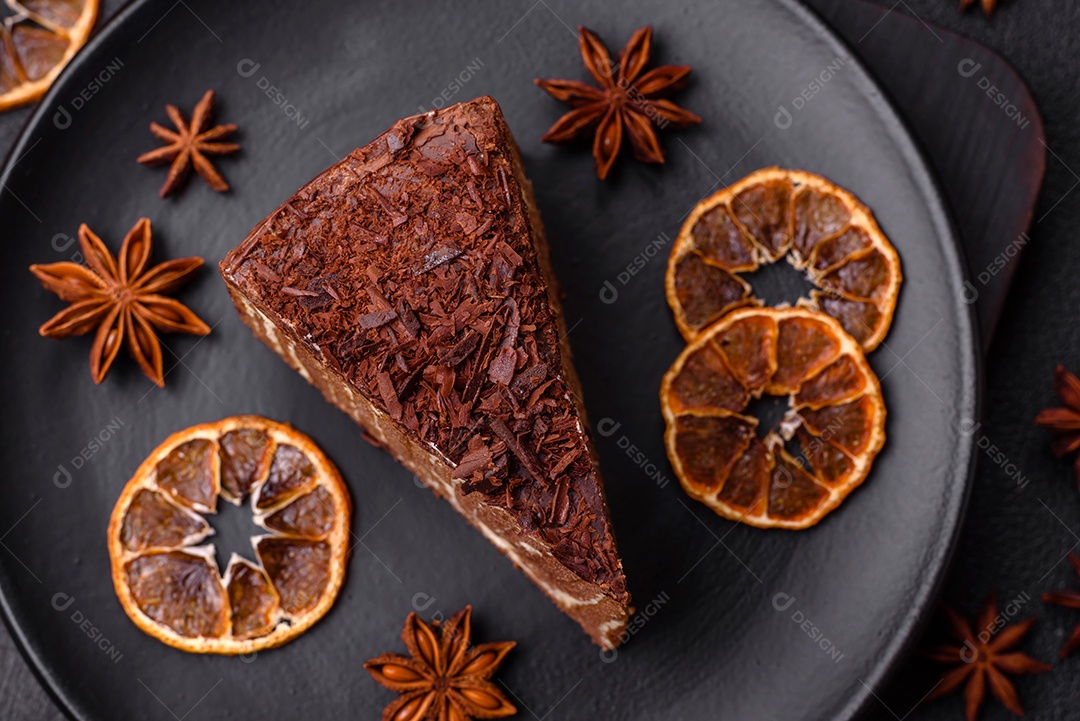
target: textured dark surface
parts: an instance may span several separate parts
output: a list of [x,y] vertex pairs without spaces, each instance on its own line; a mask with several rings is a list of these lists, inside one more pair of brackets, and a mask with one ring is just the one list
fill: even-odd
[[[1063,249],[1071,219],[1069,202],[1054,207],[1076,180],[1064,164],[1076,148],[1077,136],[1068,132],[1076,110],[1070,83],[1077,70],[1067,64],[1070,50],[1075,56],[1075,10],[1061,9],[1045,0],[1017,5],[1007,3],[997,19],[989,23],[976,14],[960,19],[951,4],[927,0],[910,4],[919,13],[930,11],[934,20],[955,25],[1000,47],[1018,64],[1036,90],[1049,121],[1050,149],[1060,157],[1050,159],[1047,189],[1036,219],[1050,211],[1036,227],[1029,259],[1022,263],[1018,287],[1028,298],[1013,298],[990,362],[989,418],[981,431],[991,438],[1017,439],[999,443],[1032,481],[1019,498],[1028,523],[1019,522],[1016,483],[1006,468],[984,463],[972,503],[975,522],[964,538],[949,593],[959,605],[969,610],[986,587],[999,584],[1008,598],[1026,590],[1034,599],[1040,591],[1068,583],[1067,569],[1060,565],[1045,579],[1042,562],[1048,571],[1074,541],[1040,504],[1038,495],[1068,523],[1076,513],[1077,497],[1064,464],[1053,463],[1045,452],[1045,436],[1028,428],[1028,418],[1050,399],[1049,371],[1054,361],[1065,360],[1071,337],[1051,314],[1013,313],[1035,302],[1038,295],[1042,309],[1062,307],[1075,298],[1076,290],[1069,287],[1069,257]],[[1055,718],[1067,707],[1068,668],[1065,664],[1054,673],[1021,682],[1021,695],[1028,699],[1030,717]],[[3,710],[12,718],[47,718],[48,704],[29,692],[33,684],[17,672],[4,678]],[[1040,625],[1032,645],[1036,654],[1048,659],[1069,628],[1068,613],[1054,610],[1050,615],[1057,623]],[[915,712],[910,718],[954,717],[960,714],[957,702],[940,702]],[[915,703],[889,699],[900,717]],[[0,130],[13,136],[14,115],[6,118]],[[1060,41],[1046,42],[1054,27],[1061,29]],[[953,66],[929,74],[951,76]],[[884,22],[869,32],[886,32],[890,26]],[[999,708],[987,717],[1004,718]],[[1038,602],[1032,601],[1025,611],[1038,609]],[[1045,346],[1037,354],[1028,350],[1036,345]],[[997,110],[988,99],[986,113]],[[198,700],[199,694],[192,694],[187,705]],[[11,661],[10,651],[4,658],[5,668]],[[1061,697],[1051,704],[1050,694]]]
[[[1019,264],[1015,261],[1029,242],[1028,230],[1043,177],[1047,158],[1042,121],[1034,100],[1020,77],[1001,55],[942,28],[930,28],[918,17],[857,0],[807,0],[850,44],[876,76],[912,126],[938,176],[953,211],[970,270],[964,298],[976,304],[984,348],[989,348],[1011,280]],[[996,107],[987,95],[988,90],[1004,100]]]
[[[1010,623],[1031,616],[1041,617],[1023,648],[1032,656],[1055,665],[1049,673],[1019,679],[1016,685],[1028,719],[1074,719],[1080,698],[1079,657],[1059,661],[1057,652],[1079,619],[1077,612],[1040,603],[1041,593],[1080,584],[1064,556],[1080,544],[1080,498],[1070,464],[1054,460],[1049,453],[1050,433],[1033,427],[1031,420],[1041,408],[1058,403],[1051,386],[1055,363],[1080,368],[1080,338],[1075,323],[1080,291],[1080,256],[1075,247],[1080,211],[1075,189],[1080,182],[1080,104],[1074,88],[1080,67],[1080,6],[1037,0],[1002,2],[994,19],[986,20],[981,13],[957,14],[954,2],[915,0],[899,4],[894,13],[910,8],[925,22],[963,32],[1002,53],[1021,74],[1037,100],[1045,122],[1046,177],[1022,260],[1014,263],[1016,275],[984,365],[985,388],[983,422],[976,434],[982,449],[965,525],[942,598],[970,618],[987,592],[997,587],[1001,605],[1011,602]],[[914,658],[889,688],[878,691],[882,698],[872,719],[962,719],[963,701],[957,696],[915,708],[921,697],[935,685],[937,668],[925,661]],[[981,717],[990,721],[1015,718],[990,698]],[[925,70],[926,84],[957,72],[955,62]],[[978,98],[984,114],[1009,122],[995,102],[984,95]],[[981,132],[974,126],[956,139],[959,144]],[[973,82],[986,73],[996,83],[1004,76],[983,71],[966,81]],[[943,104],[942,115],[956,115],[950,104]]]

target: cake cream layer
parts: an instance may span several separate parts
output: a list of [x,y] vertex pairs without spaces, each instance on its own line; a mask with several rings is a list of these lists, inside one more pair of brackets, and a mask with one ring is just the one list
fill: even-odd
[[618,645],[629,613],[629,596],[612,533],[595,456],[588,435],[538,213],[516,148],[497,104],[488,97],[398,121],[389,131],[318,176],[260,224],[221,264],[221,270],[242,317],[259,337],[461,513],[603,647]]

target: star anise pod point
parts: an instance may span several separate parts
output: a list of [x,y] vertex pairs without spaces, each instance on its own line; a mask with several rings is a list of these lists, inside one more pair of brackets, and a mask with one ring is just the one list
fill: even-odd
[[207,335],[211,329],[187,307],[166,295],[186,283],[204,263],[200,257],[174,259],[148,268],[152,247],[151,223],[142,217],[126,235],[117,259],[85,223],[80,226],[78,235],[85,266],[71,261],[31,265],[30,270],[45,288],[71,304],[39,328],[41,336],[56,338],[84,335],[96,329],[90,360],[91,375],[96,385],[103,381],[125,340],[130,354],[136,360],[147,377],[160,387],[164,386],[163,361],[157,331]]
[[987,686],[995,698],[1016,715],[1023,716],[1023,711],[1015,688],[1006,675],[1032,674],[1047,671],[1052,667],[1014,649],[1023,641],[1037,619],[1033,617],[1008,625],[998,616],[996,594],[992,591],[986,598],[973,626],[965,619],[945,604],[941,604],[950,635],[956,643],[943,643],[929,650],[925,655],[936,662],[955,666],[945,674],[924,700],[936,699],[964,687],[965,715],[966,721],[975,721],[985,700]]
[[586,69],[597,85],[567,79],[535,79],[535,83],[554,98],[574,108],[562,116],[541,138],[544,142],[560,144],[592,136],[594,157],[597,175],[601,180],[607,177],[623,145],[623,136],[627,135],[634,158],[647,163],[663,163],[665,159],[656,131],[665,128],[682,129],[700,123],[700,117],[665,98],[684,86],[692,68],[684,65],[665,65],[643,72],[649,60],[652,44],[652,26],[646,26],[637,30],[614,62],[600,36],[582,25],[579,29],[579,47]]
[[407,617],[401,637],[411,655],[385,653],[366,662],[364,666],[379,684],[401,695],[383,710],[383,721],[460,721],[501,718],[515,714],[517,710],[490,679],[511,649],[517,646],[515,642],[487,643],[470,647],[472,606],[467,606],[446,621],[426,623],[414,612]]
[[[978,0],[979,3],[985,15],[989,17],[994,13],[997,5],[997,0]],[[974,5],[977,0],[961,0],[960,5],[961,11],[965,11]]]
[[[1059,364],[1055,370],[1054,387],[1063,405],[1059,407],[1048,408],[1040,412],[1034,420],[1035,425],[1052,430],[1057,436],[1051,447],[1052,452],[1056,458],[1063,458],[1080,449],[1080,379]],[[1074,461],[1074,473],[1080,486],[1080,454]]]
[[[1043,602],[1080,610],[1080,591],[1068,589],[1045,593],[1041,596]],[[1059,651],[1059,658],[1066,658],[1080,648],[1080,622],[1074,628],[1066,642]],[[1070,552],[1068,556],[1075,573],[1080,577],[1080,557],[1075,553]]]
[[239,130],[236,124],[225,124],[209,127],[215,98],[214,90],[207,90],[195,108],[189,123],[175,105],[166,105],[166,112],[176,128],[171,130],[155,122],[150,122],[150,131],[167,145],[139,155],[136,162],[151,166],[171,163],[167,178],[160,191],[160,197],[165,198],[183,185],[193,168],[216,192],[229,191],[229,185],[206,156],[220,156],[240,151],[239,144],[221,141]]

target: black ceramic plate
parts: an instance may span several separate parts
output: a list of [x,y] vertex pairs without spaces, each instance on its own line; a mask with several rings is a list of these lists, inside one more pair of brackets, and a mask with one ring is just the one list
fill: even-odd
[[[432,617],[474,604],[479,638],[520,642],[499,677],[527,718],[849,718],[865,705],[922,618],[954,541],[972,460],[968,431],[977,406],[977,367],[970,307],[964,304],[957,247],[939,194],[906,130],[848,50],[795,2],[602,3],[538,2],[164,2],[132,5],[81,54],[34,115],[2,175],[4,353],[0,586],[6,618],[31,661],[63,707],[79,719],[374,718],[392,696],[367,677],[362,661],[399,645],[400,624],[411,609]],[[316,173],[405,114],[484,94],[498,98],[523,150],[552,242],[575,352],[609,487],[609,500],[638,613],[632,636],[618,654],[605,656],[490,545],[384,453],[360,441],[358,429],[242,327],[212,266],[270,210]],[[853,190],[872,207],[902,256],[906,279],[892,332],[871,360],[883,383],[889,411],[888,441],[866,485],[818,527],[801,533],[756,530],[724,521],[683,495],[665,459],[657,391],[661,375],[682,347],[661,292],[665,257],[684,214],[711,189],[771,163],[814,170]],[[354,497],[357,540],[342,596],[327,617],[298,641],[252,658],[199,657],[175,651],[140,633],[123,613],[111,589],[104,531],[113,502],[138,462],[169,433],[192,424],[250,411],[290,422],[313,436],[339,465]],[[77,225],[85,221],[112,245],[143,215],[153,219],[157,258],[201,254],[212,267],[179,296],[215,328],[209,338],[166,337],[167,389],[158,391],[123,357],[104,384],[95,388],[87,371],[88,338],[56,342],[39,338],[35,328],[63,306],[26,272],[27,265],[72,258]],[[573,34],[585,22],[618,47],[642,23],[656,26],[657,61],[692,64],[694,80],[678,101],[706,118],[700,129],[665,136],[668,165],[650,168],[623,161],[611,182],[595,181],[588,150],[544,147],[537,138],[565,109],[532,85],[533,77],[584,77]],[[156,145],[146,127],[170,101],[188,109],[211,86],[219,91],[219,119],[240,124],[243,153],[219,164],[235,190],[218,196],[197,180],[172,201],[156,197],[165,172],[138,167],[134,157]],[[217,522],[223,549],[242,548],[249,521],[238,511]],[[792,277],[764,278],[773,299],[793,294]]]

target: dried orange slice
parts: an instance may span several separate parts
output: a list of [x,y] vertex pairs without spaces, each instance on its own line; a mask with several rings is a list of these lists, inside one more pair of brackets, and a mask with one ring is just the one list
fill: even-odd
[[876,223],[870,210],[849,192],[812,173],[773,167],[759,170],[699,202],[686,219],[672,249],[667,268],[666,294],[680,332],[690,342],[705,328],[735,308],[761,304],[742,275],[783,258],[806,275],[817,288],[800,304],[821,310],[837,319],[868,353],[878,346],[891,324],[902,278],[899,257]]
[[11,14],[4,18],[0,34],[0,111],[35,101],[43,95],[63,68],[88,39],[98,14],[99,0],[4,0]]
[[[759,527],[799,529],[814,525],[864,481],[884,441],[885,410],[878,381],[857,342],[830,316],[805,308],[738,308],[707,329],[686,347],[663,378],[660,397],[666,424],[665,445],[674,470],[686,492],[725,517]],[[759,438],[759,419],[745,413],[750,401],[765,394],[788,397],[788,408],[780,424]]]
[[[278,646],[301,634],[329,610],[342,584],[348,550],[350,499],[338,471],[311,439],[289,426],[256,416],[237,416],[174,433],[152,452],[126,485],[114,509],[108,529],[108,544],[114,585],[124,610],[141,630],[171,646],[196,653],[240,654]],[[223,573],[218,570],[212,544],[205,543],[214,531],[202,514],[215,513],[219,497],[238,505],[249,497],[254,522],[268,532],[252,538],[253,561],[234,553]]]

